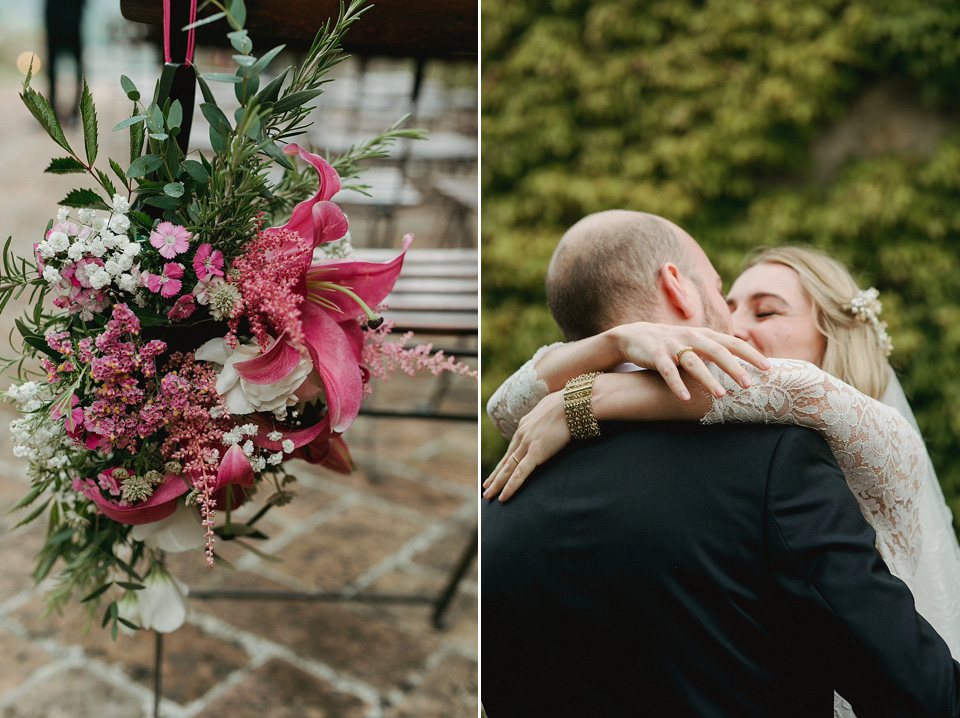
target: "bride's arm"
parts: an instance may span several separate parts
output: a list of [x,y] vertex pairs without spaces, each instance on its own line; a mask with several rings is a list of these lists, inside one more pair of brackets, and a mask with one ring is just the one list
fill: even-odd
[[919,501],[926,460],[926,450],[922,438],[898,411],[861,393],[849,385],[806,361],[773,359],[773,369],[761,374],[746,366],[755,380],[751,390],[743,390],[719,372],[714,373],[727,390],[726,396],[714,400],[711,409],[703,418],[704,424],[729,421],[797,424],[816,429],[828,442],[865,517],[877,533],[877,546],[892,571],[902,578],[913,576],[920,553]]
[[[828,442],[864,514],[878,534],[878,546],[891,568],[903,577],[913,574],[919,551],[918,500],[925,450],[922,440],[898,411],[875,401],[809,363],[793,360],[773,360],[771,370],[762,373],[746,366],[752,377],[752,386],[745,390],[717,368],[712,369],[727,393],[718,399],[694,388],[692,401],[680,402],[656,373],[603,374],[595,379],[592,409],[599,420],[699,420],[709,423],[724,421],[795,424],[816,428]],[[562,391],[550,394],[521,423],[504,457],[484,484],[484,496],[490,498],[503,489],[501,500],[509,499],[535,467],[546,461],[570,441],[562,405]]]
[[[724,390],[705,364],[704,359],[714,363],[743,385],[748,385],[749,378],[736,357],[743,359],[762,369],[768,366],[767,360],[758,352],[740,339],[705,328],[637,322],[618,326],[594,336],[565,344],[559,343],[543,347],[497,389],[488,402],[487,411],[500,432],[507,438],[512,437],[524,415],[551,392],[561,389],[568,380],[589,371],[604,371],[626,362],[659,372],[669,389],[681,400],[687,401],[691,395],[679,372],[681,367],[694,379],[716,395],[721,396]],[[693,348],[677,357],[677,352],[685,347]]]

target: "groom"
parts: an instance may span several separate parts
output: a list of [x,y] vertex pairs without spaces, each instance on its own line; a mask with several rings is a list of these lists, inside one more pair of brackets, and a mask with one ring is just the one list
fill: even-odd
[[[846,697],[860,716],[960,716],[960,670],[943,641],[916,612],[908,588],[888,572],[874,546],[874,537],[825,442],[810,429],[774,425],[604,424],[600,438],[576,441],[541,468],[512,501],[483,503],[481,698],[490,718],[630,716],[831,716],[833,690]],[[729,315],[714,268],[696,242],[680,228],[655,216],[616,210],[589,216],[567,231],[547,272],[550,309],[568,338],[588,336],[622,322],[655,321],[729,329]]]

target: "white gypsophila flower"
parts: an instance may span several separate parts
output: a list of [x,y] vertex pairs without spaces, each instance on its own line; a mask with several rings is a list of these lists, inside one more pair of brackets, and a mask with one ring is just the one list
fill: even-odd
[[87,208],[82,209],[78,210],[78,218],[80,222],[89,225],[94,221],[96,217],[96,213],[94,210]]
[[55,284],[60,281],[61,276],[58,270],[53,267],[48,265],[44,268],[42,277],[49,283],[51,284]]
[[294,442],[290,439],[285,439],[281,444],[282,448],[284,452],[289,453],[293,452],[295,447]]
[[146,629],[166,633],[172,632],[182,626],[186,619],[189,608],[187,597],[189,593],[189,587],[158,564],[154,564],[144,581],[145,588],[137,592],[141,626]]
[[108,220],[103,217],[95,217],[90,224],[91,228],[97,232],[102,232],[107,228],[108,224]]
[[262,456],[257,455],[257,456],[250,457],[250,463],[253,470],[256,473],[263,471],[266,466],[266,462]]
[[95,267],[95,269],[88,271],[88,281],[93,289],[100,289],[110,284],[111,282],[111,278],[108,272],[104,268],[97,265],[90,265]]
[[248,457],[250,457],[255,453],[255,448],[251,440],[247,440],[242,446],[243,453]]
[[230,430],[223,433],[222,440],[222,444],[226,446],[230,446],[234,444],[238,444],[242,440],[242,435],[238,427],[235,426]]
[[122,271],[126,272],[131,270],[133,268],[134,264],[133,258],[125,253],[115,256],[115,260],[118,264]]
[[117,247],[118,241],[121,236],[110,231],[104,231],[99,233],[99,239],[108,250],[111,250]]
[[136,278],[130,274],[122,274],[117,277],[116,282],[117,286],[123,291],[132,293],[140,286]]
[[277,453],[270,454],[267,459],[267,463],[270,465],[277,465],[282,463],[284,455],[283,452],[275,452]]
[[55,251],[51,247],[48,241],[44,240],[39,243],[36,248],[37,253],[44,259],[49,259],[55,255]]
[[209,414],[212,419],[217,419],[222,417],[224,413],[223,408],[219,406],[215,406],[210,409]]
[[106,254],[107,249],[100,235],[96,235],[88,241],[89,252],[94,256],[99,258]]
[[113,212],[122,215],[126,214],[130,208],[130,204],[126,198],[119,194],[114,194],[112,200],[112,206]]
[[103,268],[106,272],[113,277],[120,275],[123,271],[120,267],[118,262],[114,259],[109,259],[104,262]]
[[59,207],[57,213],[57,218],[58,222],[62,223],[66,221],[69,216],[69,209],[65,207]]
[[242,433],[249,436],[253,436],[257,434],[259,430],[258,425],[251,423],[241,425],[240,429]]
[[283,438],[283,434],[278,431],[273,431],[267,434],[267,439],[271,441],[278,441]]
[[121,214],[114,214],[110,219],[108,227],[114,232],[120,234],[124,233],[130,228],[130,222],[129,218]]
[[143,542],[151,548],[168,552],[181,552],[199,548],[205,544],[204,531],[199,513],[196,507],[189,507],[178,500],[174,513],[161,520],[133,526],[130,535],[132,539]]
[[86,251],[87,250],[86,243],[81,241],[77,241],[70,245],[70,246],[67,250],[67,256],[72,260],[76,262],[83,258]]
[[66,233],[59,231],[55,231],[50,233],[46,240],[52,250],[56,253],[66,251],[70,245],[70,240]]

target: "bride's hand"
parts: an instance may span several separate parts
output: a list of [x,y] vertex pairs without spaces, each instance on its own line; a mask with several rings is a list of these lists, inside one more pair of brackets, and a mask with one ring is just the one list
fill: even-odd
[[[719,398],[725,396],[725,390],[705,365],[705,361],[712,362],[744,388],[750,387],[750,379],[737,357],[765,371],[770,365],[760,352],[736,337],[706,328],[638,322],[619,326],[609,330],[616,337],[619,353],[625,360],[647,369],[658,371],[674,394],[683,401],[690,400],[690,394],[680,375],[679,368],[683,369],[713,395]],[[685,347],[693,350],[678,354]]]
[[571,441],[563,406],[563,391],[558,391],[550,394],[542,400],[521,420],[504,456],[483,484],[483,497],[489,499],[500,493],[499,501],[506,501],[522,486],[525,480],[537,466],[543,464]]

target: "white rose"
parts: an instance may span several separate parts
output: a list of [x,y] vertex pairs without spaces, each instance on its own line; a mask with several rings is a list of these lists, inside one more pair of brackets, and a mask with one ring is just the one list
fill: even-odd
[[269,412],[298,403],[295,392],[313,369],[312,361],[308,358],[301,357],[297,366],[286,376],[276,382],[268,384],[256,384],[241,378],[234,368],[235,363],[246,361],[260,355],[258,345],[239,344],[232,350],[223,339],[211,339],[196,351],[196,358],[202,361],[209,361],[222,365],[222,369],[217,379],[216,388],[218,394],[224,397],[228,410],[233,414],[246,414],[260,411]]

